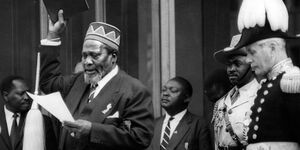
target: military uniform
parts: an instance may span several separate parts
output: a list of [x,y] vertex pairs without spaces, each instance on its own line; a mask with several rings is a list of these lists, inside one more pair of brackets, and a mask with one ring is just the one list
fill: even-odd
[[249,130],[247,136],[249,144],[246,150],[270,150],[268,149],[275,150],[280,149],[295,150],[299,149],[300,137],[300,121],[299,117],[300,113],[300,72],[299,68],[294,66],[290,58],[288,58],[275,65],[272,69],[268,74],[268,78],[262,81],[261,86],[257,93],[257,97],[254,102],[254,104],[251,108],[252,113],[250,119],[251,117],[251,122],[249,126]]
[[[225,148],[234,149],[242,149],[243,146],[247,144],[246,139],[247,135],[246,133],[247,125],[249,125],[250,119],[250,108],[253,104],[255,98],[257,90],[259,89],[259,85],[256,79],[254,79],[248,83],[239,89],[238,89],[240,94],[237,99],[232,105],[231,99],[234,91],[236,87],[230,90],[226,95],[216,102],[212,122],[214,126],[215,140],[215,150],[221,150]],[[233,131],[240,143],[234,140],[234,138],[226,128],[229,122],[232,127]],[[226,114],[229,117],[226,120]]]

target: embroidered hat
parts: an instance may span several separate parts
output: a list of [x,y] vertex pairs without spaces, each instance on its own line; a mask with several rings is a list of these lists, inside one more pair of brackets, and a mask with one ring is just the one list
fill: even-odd
[[232,51],[234,51],[243,47],[251,44],[264,39],[272,38],[279,37],[277,38],[290,39],[298,39],[300,38],[299,35],[294,36],[282,31],[283,30],[278,30],[274,31],[272,30],[268,21],[265,22],[267,23],[263,26],[262,27],[257,25],[254,27],[248,28],[244,28],[242,32],[242,35],[240,40],[232,49]]
[[106,23],[102,22],[92,22],[90,24],[85,37],[85,40],[95,40],[103,43],[109,46],[114,49],[119,50],[120,42],[120,30],[116,27]]
[[289,19],[287,8],[282,0],[243,0],[238,16],[238,28],[242,35],[241,39],[238,43],[233,49],[233,51],[261,40],[265,39],[279,37],[277,38],[290,39],[295,39],[300,38],[297,34],[297,36],[290,35],[287,33],[288,27],[288,17]]
[[230,46],[218,51],[214,53],[214,57],[218,62],[223,63],[224,63],[224,64],[228,62],[229,58],[234,55],[237,55],[246,56],[247,54],[245,50],[246,49],[240,49],[243,47],[240,47],[240,48],[236,50],[235,47],[239,42],[241,38],[241,34],[240,34],[233,36],[231,40]]

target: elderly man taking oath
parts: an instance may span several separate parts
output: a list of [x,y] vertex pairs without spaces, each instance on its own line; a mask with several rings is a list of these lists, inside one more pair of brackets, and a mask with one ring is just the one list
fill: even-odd
[[120,69],[117,63],[120,48],[120,30],[114,26],[101,22],[94,22],[90,24],[85,37],[82,50],[82,60],[84,71],[71,75],[63,76],[59,70],[60,64],[58,57],[60,46],[60,39],[59,34],[63,31],[65,24],[62,9],[58,13],[59,20],[54,24],[50,23],[47,39],[41,41],[41,57],[42,62],[41,75],[41,89],[47,93],[59,91],[61,92],[68,107],[76,122],[64,121],[60,136],[60,143],[59,148],[62,150],[97,150],[101,149],[110,150],[118,150],[122,149],[131,150],[141,150],[146,148],[150,143],[153,133],[153,111],[152,100],[150,94],[144,85],[138,80],[130,76]]

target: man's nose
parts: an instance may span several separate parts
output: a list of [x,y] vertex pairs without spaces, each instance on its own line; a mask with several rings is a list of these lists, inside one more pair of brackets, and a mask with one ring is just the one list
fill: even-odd
[[170,94],[166,91],[163,91],[162,94],[162,96],[168,96]]
[[83,61],[85,65],[88,65],[93,63],[92,60],[93,59],[89,56],[87,57],[83,60]]
[[29,100],[30,98],[25,92],[23,99],[24,97],[24,100]]
[[247,57],[246,59],[246,63],[251,64],[253,62],[251,58]]
[[235,70],[235,69],[234,65],[230,65],[228,68],[229,71],[231,72]]

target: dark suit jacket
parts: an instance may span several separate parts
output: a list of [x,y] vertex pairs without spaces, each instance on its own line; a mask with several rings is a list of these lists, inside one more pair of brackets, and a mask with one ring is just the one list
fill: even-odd
[[[12,150],[10,139],[8,132],[6,120],[4,110],[3,98],[0,98],[0,140],[0,149],[3,150]],[[45,116],[44,117],[45,130],[46,140],[46,150],[57,150],[58,148],[57,140],[54,134],[54,132],[50,122],[51,122],[50,118]],[[17,143],[16,150],[22,150],[23,143],[22,143],[24,127],[25,122],[26,114],[22,114],[20,120],[19,124],[21,129],[20,130],[20,136]]]
[[[208,126],[205,121],[201,118],[192,114],[191,113],[187,111],[187,112],[181,120],[175,130],[170,140],[168,145],[167,150],[212,150],[212,147],[210,133]],[[162,127],[165,116],[162,116],[156,120],[155,128],[154,132],[154,136],[150,146],[149,146],[148,150],[159,150],[160,148],[160,143]]]
[[[113,149],[124,149],[128,150],[133,149],[145,149],[150,144],[153,133],[153,108],[150,94],[142,84],[138,80],[131,77],[121,70],[104,86],[100,92],[87,107],[86,106],[83,110],[85,118],[78,117],[80,118],[92,122],[92,127],[90,135],[87,139],[81,139],[75,144],[74,148],[79,150],[84,149],[90,150],[97,149],[104,149],[108,150]],[[62,76],[59,70],[58,51],[58,47],[42,47],[41,52],[42,67],[41,68],[41,88],[46,93],[60,91],[64,97],[66,104],[73,115],[77,111],[78,107],[83,99],[82,98],[89,85],[85,84],[83,74],[75,74],[68,76]],[[65,137],[70,134],[65,130],[63,130],[60,137],[60,144],[61,150],[65,142]],[[117,112],[119,113],[119,118],[106,118]],[[111,108],[107,109],[110,104]]]

